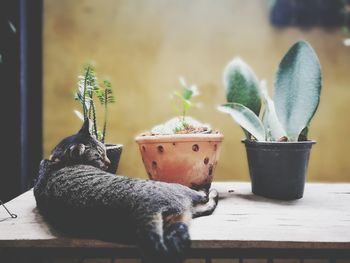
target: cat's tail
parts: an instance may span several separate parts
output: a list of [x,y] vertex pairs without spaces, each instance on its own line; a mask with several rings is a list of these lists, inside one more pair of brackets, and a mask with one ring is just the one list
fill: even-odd
[[192,208],[192,217],[194,218],[202,216],[206,216],[212,214],[214,211],[218,203],[219,196],[217,191],[214,189],[210,191],[208,195],[207,202],[203,203],[199,203],[195,204],[194,205]]

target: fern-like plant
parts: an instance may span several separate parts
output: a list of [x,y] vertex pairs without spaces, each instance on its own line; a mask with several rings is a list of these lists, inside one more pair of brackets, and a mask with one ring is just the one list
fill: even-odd
[[[319,61],[316,54],[310,44],[304,41],[299,41],[292,46],[281,61],[275,77],[274,86],[274,101],[269,97],[265,82],[258,83],[254,73],[242,60],[236,59],[227,66],[224,73],[224,81],[227,98],[228,103],[221,105],[218,109],[223,112],[230,114],[235,121],[244,129],[248,140],[252,137],[259,141],[291,141],[306,140],[308,129],[310,122],[316,111],[320,100],[321,82],[321,73]],[[261,112],[260,110],[261,101],[263,105]]]
[[104,109],[104,120],[102,132],[102,142],[104,142],[106,134],[107,123],[108,115],[108,105],[112,103],[115,103],[116,100],[114,94],[113,96],[112,86],[109,80],[104,80],[102,86],[102,88],[98,90],[96,94],[100,102]]
[[[100,86],[94,68],[90,63],[83,68],[83,74],[79,76],[78,86],[74,96],[75,100],[79,102],[82,106],[83,112],[76,110],[74,111],[79,118],[83,121],[86,119],[89,119],[91,124],[90,130],[93,135],[99,140],[104,143],[106,135],[108,112],[108,105],[116,101],[114,94],[113,96],[112,86],[109,80],[104,80]],[[96,113],[96,105],[95,98],[101,104],[104,110],[104,118],[102,132],[98,129]]]

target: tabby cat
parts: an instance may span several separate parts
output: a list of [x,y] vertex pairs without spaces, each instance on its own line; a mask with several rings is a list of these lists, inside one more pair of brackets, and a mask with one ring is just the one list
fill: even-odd
[[106,155],[105,146],[94,138],[89,131],[89,123],[87,119],[79,132],[62,140],[53,150],[49,160],[43,160],[40,164],[39,176],[34,189],[34,193],[39,211],[46,217],[48,221],[62,231],[72,234],[94,237],[104,239],[136,242],[139,246],[145,262],[181,262],[183,253],[190,245],[188,227],[191,218],[211,214],[216,207],[218,199],[218,193],[213,189],[208,195],[203,191],[196,191],[182,185],[148,180],[134,179],[104,172],[110,163]]

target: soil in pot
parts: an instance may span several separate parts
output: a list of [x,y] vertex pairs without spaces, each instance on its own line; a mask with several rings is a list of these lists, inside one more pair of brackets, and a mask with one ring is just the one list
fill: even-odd
[[119,164],[120,158],[122,153],[123,145],[119,144],[106,144],[106,150],[107,156],[111,163],[108,167],[107,172],[111,173],[116,174]]
[[249,169],[252,186],[252,191],[254,194],[276,199],[285,200],[290,200],[299,199],[303,197],[305,182],[307,171],[310,152],[312,145],[316,143],[315,141],[285,142],[260,142],[245,140],[243,142],[246,146]]

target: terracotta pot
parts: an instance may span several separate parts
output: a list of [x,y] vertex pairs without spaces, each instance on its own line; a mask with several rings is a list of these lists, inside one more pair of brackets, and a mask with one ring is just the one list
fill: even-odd
[[179,183],[190,187],[194,189],[203,189],[208,190],[210,187],[219,156],[221,144],[223,138],[223,134],[178,134],[174,135],[137,136],[134,140],[138,143],[144,165],[150,179],[168,182]]
[[123,145],[121,144],[105,144],[106,148],[106,153],[108,158],[111,162],[110,166],[108,167],[107,172],[111,173],[116,174],[118,167],[120,158],[122,153]]

